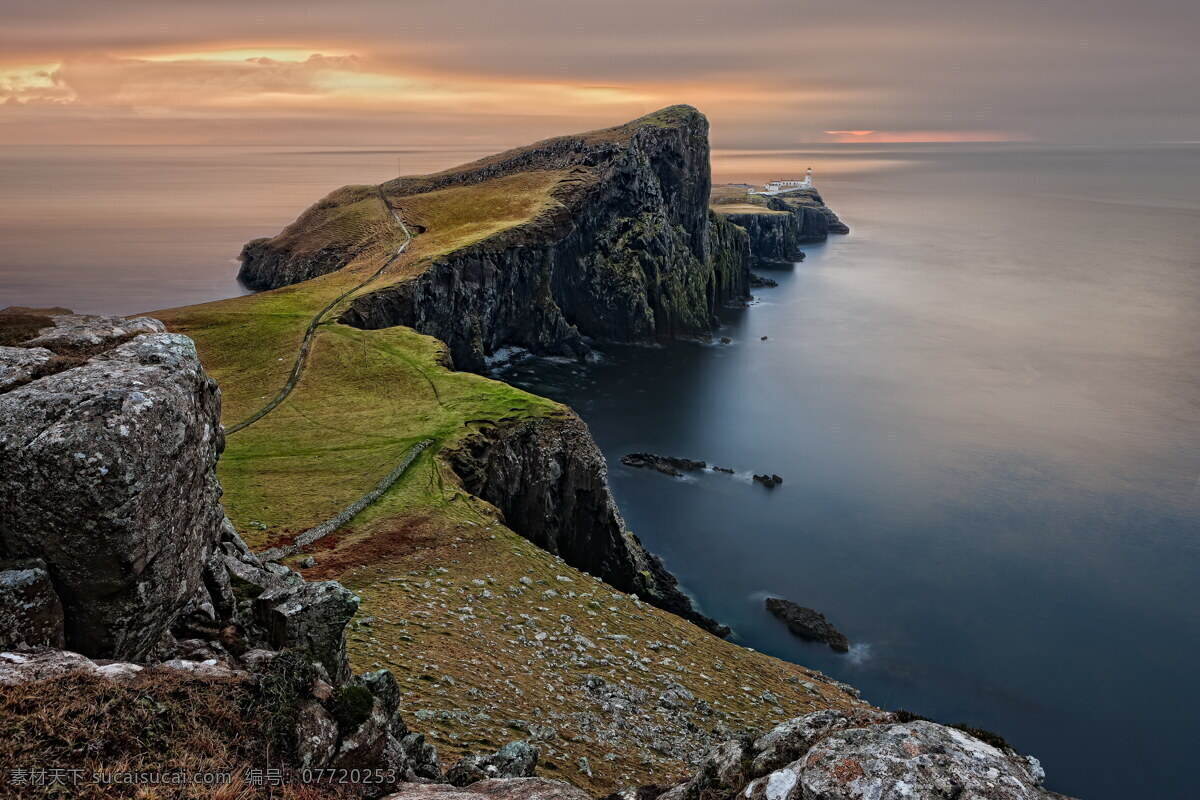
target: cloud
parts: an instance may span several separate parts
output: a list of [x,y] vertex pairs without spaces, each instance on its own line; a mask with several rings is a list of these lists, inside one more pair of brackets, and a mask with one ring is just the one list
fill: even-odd
[[[1192,99],[1200,58],[1191,33],[1200,27],[1200,4],[1166,0],[1076,0],[946,4],[940,0],[855,0],[847,2],[672,0],[616,0],[595,4],[540,0],[457,0],[453,3],[397,3],[392,0],[209,2],[118,0],[43,0],[6,10],[0,89],[1,139],[39,141],[47,130],[35,128],[36,108],[69,105],[111,110],[115,118],[134,108],[172,109],[179,117],[272,114],[298,122],[280,136],[327,135],[341,118],[344,136],[394,135],[393,112],[427,120],[429,137],[452,137],[543,135],[616,120],[674,102],[692,102],[710,115],[716,141],[725,146],[779,146],[842,137],[929,132],[936,135],[1125,140],[1200,138],[1200,109]],[[63,119],[57,109],[46,117],[47,127]]]

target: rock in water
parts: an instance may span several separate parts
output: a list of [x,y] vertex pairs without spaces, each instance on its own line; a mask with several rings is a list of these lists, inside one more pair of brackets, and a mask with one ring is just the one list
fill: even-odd
[[708,468],[704,461],[695,461],[691,459],[645,453],[632,453],[621,457],[621,463],[632,467],[655,470],[674,477],[682,477],[683,471],[694,471]]
[[37,337],[41,347],[76,349],[80,342],[100,350],[77,367],[39,378],[0,395],[0,557],[44,559],[64,611],[66,646],[87,656],[140,661],[174,621],[177,612],[195,592],[223,519],[214,467],[223,445],[219,390],[200,365],[194,345],[186,336],[165,333],[155,320],[123,321],[74,315],[55,319],[64,324]]
[[847,638],[830,624],[823,615],[814,610],[781,598],[767,598],[764,605],[768,611],[785,622],[791,632],[804,638],[824,642],[837,652],[848,652],[849,646]]

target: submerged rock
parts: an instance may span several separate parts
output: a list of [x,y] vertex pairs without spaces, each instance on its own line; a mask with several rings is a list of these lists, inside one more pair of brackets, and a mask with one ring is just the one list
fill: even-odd
[[766,598],[765,603],[766,610],[785,622],[791,632],[803,638],[824,642],[837,652],[848,652],[849,646],[847,638],[833,627],[822,615],[814,610],[781,598]]
[[645,453],[632,453],[621,457],[621,463],[627,466],[655,470],[674,477],[682,477],[684,471],[695,471],[708,468],[704,461],[696,461],[691,459]]

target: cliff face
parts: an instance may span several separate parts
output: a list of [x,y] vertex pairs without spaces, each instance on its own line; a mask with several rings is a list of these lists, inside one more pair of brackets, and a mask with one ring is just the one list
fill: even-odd
[[547,551],[556,554],[573,567],[596,576],[623,592],[632,593],[657,606],[686,618],[716,635],[727,635],[729,630],[697,611],[658,558],[644,550],[635,536],[627,532],[609,490],[606,463],[583,421],[573,415],[497,425],[469,438],[461,448],[451,454],[449,461],[469,492],[501,509],[507,526]]
[[[708,335],[716,326],[715,311],[722,303],[748,295],[749,270],[738,235],[708,211],[710,174],[707,119],[693,108],[679,105],[609,130],[549,140],[435,175],[400,179],[381,185],[388,203],[411,223],[413,199],[443,190],[484,185],[494,180],[529,174],[558,175],[546,203],[529,221],[429,259],[413,277],[355,298],[340,321],[368,329],[405,325],[446,342],[457,367],[480,371],[487,355],[508,344],[547,354],[582,355],[585,337],[614,342],[649,342],[665,337]],[[251,242],[244,251],[240,279],[254,288],[278,287],[339,269],[365,248],[362,237],[374,235],[365,205],[355,217],[350,210],[363,199],[351,186],[321,201],[276,238]],[[459,216],[479,216],[479,208],[464,208]]]
[[723,214],[725,219],[745,230],[748,237],[748,245],[753,257],[760,262],[789,264],[800,260],[803,256],[799,248],[803,235],[803,221],[796,215],[788,211],[777,213],[767,213],[757,212],[739,213],[735,212]]
[[814,189],[805,189],[766,198],[768,209],[789,211],[794,214],[799,228],[798,235],[801,243],[823,241],[831,234],[849,234],[849,229],[824,202],[820,194]]

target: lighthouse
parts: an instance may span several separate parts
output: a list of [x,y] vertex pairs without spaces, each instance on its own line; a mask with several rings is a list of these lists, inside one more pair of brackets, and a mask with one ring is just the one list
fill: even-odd
[[786,180],[782,179],[770,182],[765,185],[764,191],[760,192],[756,192],[750,191],[751,194],[757,194],[772,195],[784,192],[802,189],[811,189],[813,171],[810,166],[806,171],[806,175],[803,181],[794,179]]

